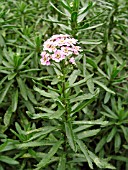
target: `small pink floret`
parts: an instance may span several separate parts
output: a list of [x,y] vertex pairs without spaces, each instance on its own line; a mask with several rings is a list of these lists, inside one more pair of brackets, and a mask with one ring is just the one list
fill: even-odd
[[75,65],[76,65],[76,63],[74,57],[71,57],[69,61],[71,63]]

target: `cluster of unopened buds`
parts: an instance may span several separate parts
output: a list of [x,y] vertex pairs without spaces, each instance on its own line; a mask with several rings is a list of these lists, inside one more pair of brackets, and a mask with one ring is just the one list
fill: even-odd
[[72,64],[76,65],[75,59],[74,56],[79,54],[79,53],[81,50],[80,46],[77,45],[77,40],[73,38],[69,35],[57,34],[58,35],[54,35],[46,41],[44,42],[43,47],[43,52],[41,54],[41,58],[40,60],[42,65],[50,65],[52,61],[57,62],[62,62],[60,61],[65,60]]

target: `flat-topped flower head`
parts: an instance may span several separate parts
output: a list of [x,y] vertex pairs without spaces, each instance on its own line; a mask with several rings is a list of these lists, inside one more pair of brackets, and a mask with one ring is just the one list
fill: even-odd
[[41,54],[41,60],[40,60],[42,65],[49,65],[53,62],[61,62],[62,60],[66,60],[65,62],[71,63],[72,64],[76,64],[75,61],[74,55],[79,55],[80,50],[81,52],[80,46],[78,46],[77,41],[79,41],[75,39],[70,36],[71,35],[65,34],[66,35],[60,34],[56,34],[58,35],[54,35],[46,41],[44,42],[43,47],[43,52]]

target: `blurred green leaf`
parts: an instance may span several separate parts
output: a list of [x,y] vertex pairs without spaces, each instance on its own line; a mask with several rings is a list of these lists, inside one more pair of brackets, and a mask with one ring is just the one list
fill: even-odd
[[71,123],[69,122],[66,123],[65,121],[65,125],[66,135],[68,139],[69,144],[70,146],[73,150],[74,151],[76,152],[77,151],[75,139],[74,133],[72,127]]
[[15,160],[14,159],[7,156],[4,156],[0,155],[0,161],[11,165],[15,165],[19,164],[19,162]]
[[78,139],[82,139],[87,138],[93,136],[94,136],[98,133],[99,133],[101,129],[96,129],[92,130],[88,130],[78,133],[77,134]]
[[44,158],[37,164],[37,168],[35,168],[35,170],[39,170],[46,166],[47,165],[49,161],[57,151],[63,142],[61,141],[60,141],[56,142],[56,143],[50,150]]
[[64,153],[60,158],[59,160],[59,164],[58,165],[57,170],[65,170],[66,168],[66,161]]
[[13,80],[9,81],[8,83],[6,83],[5,87],[2,91],[0,95],[0,104],[1,104],[5,97],[9,89],[13,82]]
[[86,146],[81,140],[77,139],[76,141],[78,145],[83,153],[89,165],[90,169],[93,169],[93,166],[92,161],[89,155],[88,150]]
[[18,102],[18,88],[17,90],[13,92],[12,99],[12,112],[15,112],[17,108]]
[[27,95],[26,85],[25,84],[23,80],[19,77],[17,77],[17,81],[19,86],[22,97],[26,100],[28,100]]

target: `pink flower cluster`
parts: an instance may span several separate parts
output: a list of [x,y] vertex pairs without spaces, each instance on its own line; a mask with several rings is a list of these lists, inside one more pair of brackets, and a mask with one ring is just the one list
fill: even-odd
[[70,37],[70,35],[57,34],[59,35],[53,35],[51,38],[44,42],[43,47],[43,52],[41,54],[41,58],[40,60],[42,65],[50,65],[51,63],[51,61],[59,62],[65,59],[68,59],[69,62],[73,64],[77,64],[75,62],[75,57],[74,59],[73,55],[78,55],[80,51],[81,51],[80,46],[75,45],[77,44],[77,40],[73,38]]

